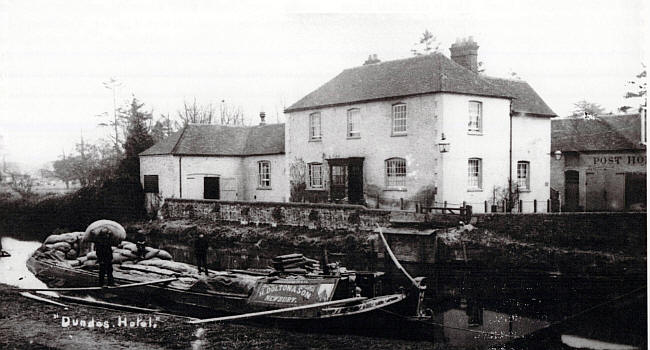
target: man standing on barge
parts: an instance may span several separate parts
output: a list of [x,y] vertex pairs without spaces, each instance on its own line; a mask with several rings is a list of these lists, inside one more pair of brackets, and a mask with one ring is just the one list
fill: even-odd
[[99,266],[99,285],[102,286],[104,285],[104,279],[106,275],[108,280],[108,285],[114,285],[114,282],[112,272],[112,259],[111,238],[111,234],[108,229],[102,227],[99,234],[99,238],[95,243],[95,249]]

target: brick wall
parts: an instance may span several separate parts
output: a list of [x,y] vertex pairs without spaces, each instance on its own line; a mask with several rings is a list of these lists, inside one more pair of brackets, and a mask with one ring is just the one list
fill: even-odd
[[370,209],[357,205],[314,204],[306,203],[266,202],[254,202],[207,200],[172,199],[168,197],[165,201],[162,212],[164,218],[173,219],[189,218],[227,221],[236,222],[309,227],[330,230],[373,231],[377,224],[388,227],[390,211]]

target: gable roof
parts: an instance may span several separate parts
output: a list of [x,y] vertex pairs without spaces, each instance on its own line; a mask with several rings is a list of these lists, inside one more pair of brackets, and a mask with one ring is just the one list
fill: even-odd
[[565,152],[598,151],[627,150],[646,149],[645,145],[641,144],[641,121],[640,114],[629,114],[625,115],[614,115],[598,116],[593,119],[555,119],[551,121],[551,151],[559,150]]
[[284,154],[284,124],[274,124],[246,127],[240,127],[198,124],[188,124],[181,130],[175,133],[141,153],[140,156],[157,155],[165,155],[169,154],[176,155],[215,156],[244,156],[278,154]]
[[290,112],[390,98],[442,92],[517,99],[514,105],[519,111],[551,116],[556,116],[527,83],[487,77],[477,74],[458,64],[444,55],[438,53],[362,66],[347,69],[314,91],[310,93],[286,109],[285,112]]
[[521,113],[533,114],[543,116],[553,117],[557,116],[551,109],[533,89],[526,81],[498,78],[486,76],[483,78],[492,84],[497,86],[511,94],[514,97],[512,107],[513,111]]

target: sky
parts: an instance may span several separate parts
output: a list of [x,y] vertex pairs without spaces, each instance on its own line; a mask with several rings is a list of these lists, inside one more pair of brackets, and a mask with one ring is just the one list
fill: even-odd
[[647,10],[642,0],[617,1],[607,0],[573,1],[569,0],[429,1],[174,1],[56,1],[0,0],[0,155],[8,162],[21,163],[27,172],[72,151],[82,135],[90,143],[107,137],[109,129],[98,126],[113,110],[113,94],[102,84],[113,77],[122,84],[116,90],[117,105],[123,105],[134,95],[158,116],[169,113],[174,116],[186,100],[218,106],[220,101],[243,108],[247,124],[257,124],[260,110],[266,112],[268,122],[284,122],[283,110],[345,69],[361,65],[370,53],[384,61],[410,57],[412,48],[426,28],[436,36],[442,53],[448,56],[450,45],[458,38],[473,36],[480,46],[478,53],[488,75],[507,78],[512,71],[528,82],[559,116],[570,115],[574,103],[582,99],[601,104],[608,112],[631,102],[622,99],[628,81],[641,71],[641,62],[647,62],[644,50]]

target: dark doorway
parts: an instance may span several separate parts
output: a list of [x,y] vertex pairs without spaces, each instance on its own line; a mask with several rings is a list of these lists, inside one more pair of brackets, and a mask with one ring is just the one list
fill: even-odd
[[646,174],[640,173],[625,173],[625,205],[626,209],[639,210],[645,209],[646,201]]
[[344,202],[356,204],[363,204],[364,200],[363,193],[363,158],[355,157],[349,158],[328,159],[330,178],[330,199],[334,202]]
[[564,211],[577,211],[579,203],[579,172],[574,170],[569,170],[565,172],[565,186]]
[[204,177],[204,199],[220,199],[220,192],[219,177]]
[[363,187],[363,158],[351,158],[348,167],[348,195],[349,203],[356,204],[364,204]]

